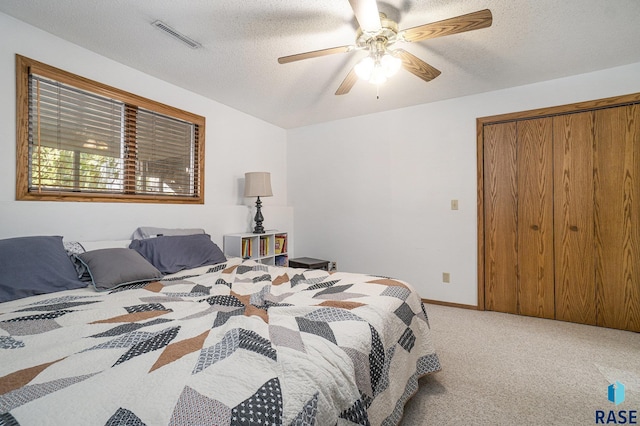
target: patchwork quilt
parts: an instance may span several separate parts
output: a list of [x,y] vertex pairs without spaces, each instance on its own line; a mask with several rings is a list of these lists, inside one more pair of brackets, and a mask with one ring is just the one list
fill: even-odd
[[367,275],[266,266],[252,261],[233,258],[222,264],[194,269],[165,277],[160,281],[124,287],[102,294],[88,288],[32,297],[0,304],[0,425],[397,425],[400,421],[405,403],[416,391],[418,377],[441,369],[431,341],[427,315],[417,293],[404,281]]

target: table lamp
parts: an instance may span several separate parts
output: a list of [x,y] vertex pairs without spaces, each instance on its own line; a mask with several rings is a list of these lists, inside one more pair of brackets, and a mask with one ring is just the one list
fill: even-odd
[[256,206],[256,214],[254,218],[256,224],[253,233],[256,234],[260,234],[265,233],[264,227],[262,225],[264,219],[261,210],[261,202],[260,197],[268,197],[273,195],[271,185],[269,172],[247,172],[245,175],[245,184],[244,197],[257,197]]

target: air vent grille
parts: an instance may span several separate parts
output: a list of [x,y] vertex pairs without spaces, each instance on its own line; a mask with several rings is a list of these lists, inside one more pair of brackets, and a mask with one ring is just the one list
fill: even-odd
[[160,20],[156,20],[151,24],[155,27],[171,36],[176,39],[180,41],[188,46],[193,49],[197,49],[202,47],[201,44],[186,36],[180,33]]

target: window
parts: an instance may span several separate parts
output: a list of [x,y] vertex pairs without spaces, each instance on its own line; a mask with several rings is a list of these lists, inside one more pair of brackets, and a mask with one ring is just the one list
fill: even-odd
[[17,55],[17,187],[16,198],[20,200],[100,201],[186,203],[203,203],[204,140],[205,118],[116,89]]

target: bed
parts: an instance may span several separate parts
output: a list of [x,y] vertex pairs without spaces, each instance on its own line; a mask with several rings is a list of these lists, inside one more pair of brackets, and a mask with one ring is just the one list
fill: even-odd
[[[25,295],[0,303],[0,425],[349,425],[399,425],[406,401],[418,390],[418,378],[441,369],[430,335],[428,317],[420,298],[408,283],[396,279],[360,274],[270,266],[238,258],[223,258],[198,266],[181,264],[178,272],[156,274],[166,259],[141,257],[155,269],[133,279],[125,273],[136,268],[114,255],[136,250],[128,247],[84,250],[83,271],[72,266],[73,275],[90,272],[92,283],[41,294]],[[15,272],[24,265],[13,265],[26,254],[1,256],[3,248],[16,247],[16,241],[1,240],[0,261]],[[29,280],[62,282],[60,278],[51,278],[52,272],[31,267]],[[42,261],[45,251],[31,242],[29,262]],[[110,252],[107,263],[93,260],[91,255]],[[55,247],[63,246],[60,237],[53,237]],[[14,276],[12,283],[26,278]],[[46,260],[45,269],[54,261]]]

